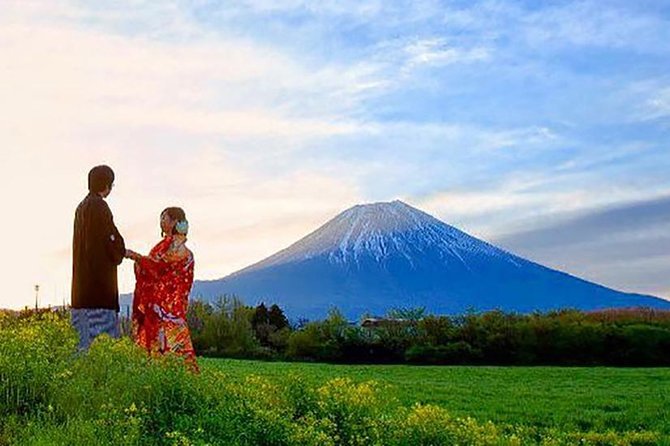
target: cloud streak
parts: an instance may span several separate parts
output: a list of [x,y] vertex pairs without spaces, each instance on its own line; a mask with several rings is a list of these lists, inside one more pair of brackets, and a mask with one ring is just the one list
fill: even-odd
[[651,200],[637,201],[603,207],[592,208],[570,217],[565,216],[557,222],[545,226],[500,237],[494,241],[513,251],[527,255],[538,261],[572,271],[579,271],[583,275],[599,282],[608,283],[625,290],[638,290],[667,297],[667,278],[670,273],[668,266],[670,247],[670,195],[666,194]]

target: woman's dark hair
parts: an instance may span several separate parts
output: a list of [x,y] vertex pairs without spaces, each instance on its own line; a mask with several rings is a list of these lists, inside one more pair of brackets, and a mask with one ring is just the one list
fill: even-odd
[[99,193],[104,191],[113,184],[115,176],[113,170],[107,165],[94,166],[89,172],[88,177],[88,187],[90,192]]
[[[175,222],[186,221],[186,215],[183,209],[179,207],[168,207],[161,212],[161,215],[166,214]],[[175,231],[174,226],[170,235],[174,235]],[[167,234],[162,233],[162,236],[165,236]]]

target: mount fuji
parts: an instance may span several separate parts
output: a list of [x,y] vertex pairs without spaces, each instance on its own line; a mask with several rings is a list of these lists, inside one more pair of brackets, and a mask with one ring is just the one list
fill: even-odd
[[480,310],[497,309],[520,312],[543,311],[568,307],[586,310],[607,308],[640,306],[670,309],[670,302],[656,297],[619,292],[543,266],[510,253],[467,234],[401,201],[393,201],[353,206],[287,248],[263,260],[219,280],[195,282],[192,296],[210,300],[225,294],[238,294],[248,305],[262,301],[280,304],[290,317],[322,318],[333,305],[352,320],[365,313],[382,314],[394,307],[425,307],[428,312],[438,314],[460,313],[469,309]]

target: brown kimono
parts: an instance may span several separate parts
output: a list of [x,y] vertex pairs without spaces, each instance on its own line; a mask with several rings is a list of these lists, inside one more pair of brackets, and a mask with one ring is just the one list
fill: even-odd
[[125,253],[125,245],[122,237],[114,224],[112,214],[107,204],[100,195],[90,192],[77,208],[75,215],[73,245],[73,267],[71,305],[73,309],[104,309],[119,311],[117,273],[117,267],[123,260]]

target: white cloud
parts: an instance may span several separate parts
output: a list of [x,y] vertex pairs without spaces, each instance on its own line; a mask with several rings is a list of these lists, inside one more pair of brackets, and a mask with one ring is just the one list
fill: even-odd
[[438,35],[427,37],[404,37],[382,40],[367,48],[365,52],[367,60],[361,64],[368,78],[369,94],[378,95],[395,91],[411,86],[420,86],[425,87],[425,80],[422,76],[423,71],[427,69],[441,69],[451,66],[488,63],[492,58],[489,47],[482,45],[470,45],[455,41],[451,41]]
[[561,137],[553,130],[547,127],[537,126],[498,129],[490,127],[448,121],[431,123],[423,122],[391,121],[387,122],[372,122],[360,127],[361,131],[373,136],[394,141],[398,150],[405,150],[405,143],[415,150],[419,150],[423,147],[429,147],[453,154],[456,160],[459,154],[470,156],[475,153],[487,153],[503,149],[516,150],[538,150],[538,148],[550,149],[561,142]]
[[668,39],[659,39],[659,35],[669,37],[668,22],[657,16],[606,5],[598,1],[589,2],[571,2],[554,7],[544,8],[534,13],[525,15],[521,20],[524,25],[522,29],[527,42],[535,46],[551,44],[559,46],[575,45],[596,47],[627,48],[643,52],[666,53],[670,50]]
[[658,90],[655,95],[655,96],[647,100],[646,105],[648,112],[647,118],[651,119],[664,118],[670,117],[670,87],[666,87]]
[[424,65],[427,66],[442,66],[457,63],[468,63],[485,61],[490,58],[489,52],[486,48],[478,47],[467,49],[450,46],[445,38],[432,38],[430,39],[422,39],[409,43],[404,49],[408,59],[406,63],[406,69],[409,69]]
[[[92,124],[109,126],[122,125],[165,127],[200,133],[220,133],[233,136],[274,135],[328,135],[351,131],[355,126],[342,120],[335,114],[308,117],[310,111],[326,112],[333,88],[340,93],[351,88],[347,79],[332,73],[311,74],[282,56],[244,42],[226,41],[220,43],[206,42],[183,45],[162,44],[140,39],[105,35],[89,31],[25,26],[4,26],[0,31],[3,41],[3,56],[8,62],[2,70],[3,117],[6,125],[10,122],[34,125],[36,118],[47,121],[68,119],[87,126]],[[300,104],[305,95],[309,95],[312,103]],[[283,97],[291,97],[292,101],[280,102]],[[329,93],[318,96],[319,88]],[[297,110],[302,110],[302,117],[295,115]],[[286,110],[287,104],[292,104],[294,108]],[[312,104],[320,99],[321,105]]]
[[657,120],[661,120],[670,117],[670,79],[666,75],[662,76],[633,81],[616,93],[616,97],[620,103],[625,103],[629,109],[627,120],[630,123],[636,123]]
[[618,184],[599,181],[589,176],[588,172],[556,172],[539,174],[523,173],[512,173],[500,183],[490,187],[473,190],[458,189],[435,193],[411,199],[420,207],[452,224],[489,240],[520,232],[524,232],[547,225],[569,220],[583,212],[652,197],[661,197],[667,195],[670,191],[667,186],[659,184],[655,189],[642,191],[633,184]]
[[267,13],[276,12],[284,12],[300,10],[320,15],[333,16],[339,16],[372,17],[377,15],[383,10],[384,2],[378,0],[361,2],[359,1],[324,1],[314,2],[302,0],[275,1],[269,0],[247,0],[242,3],[245,7],[257,12]]

